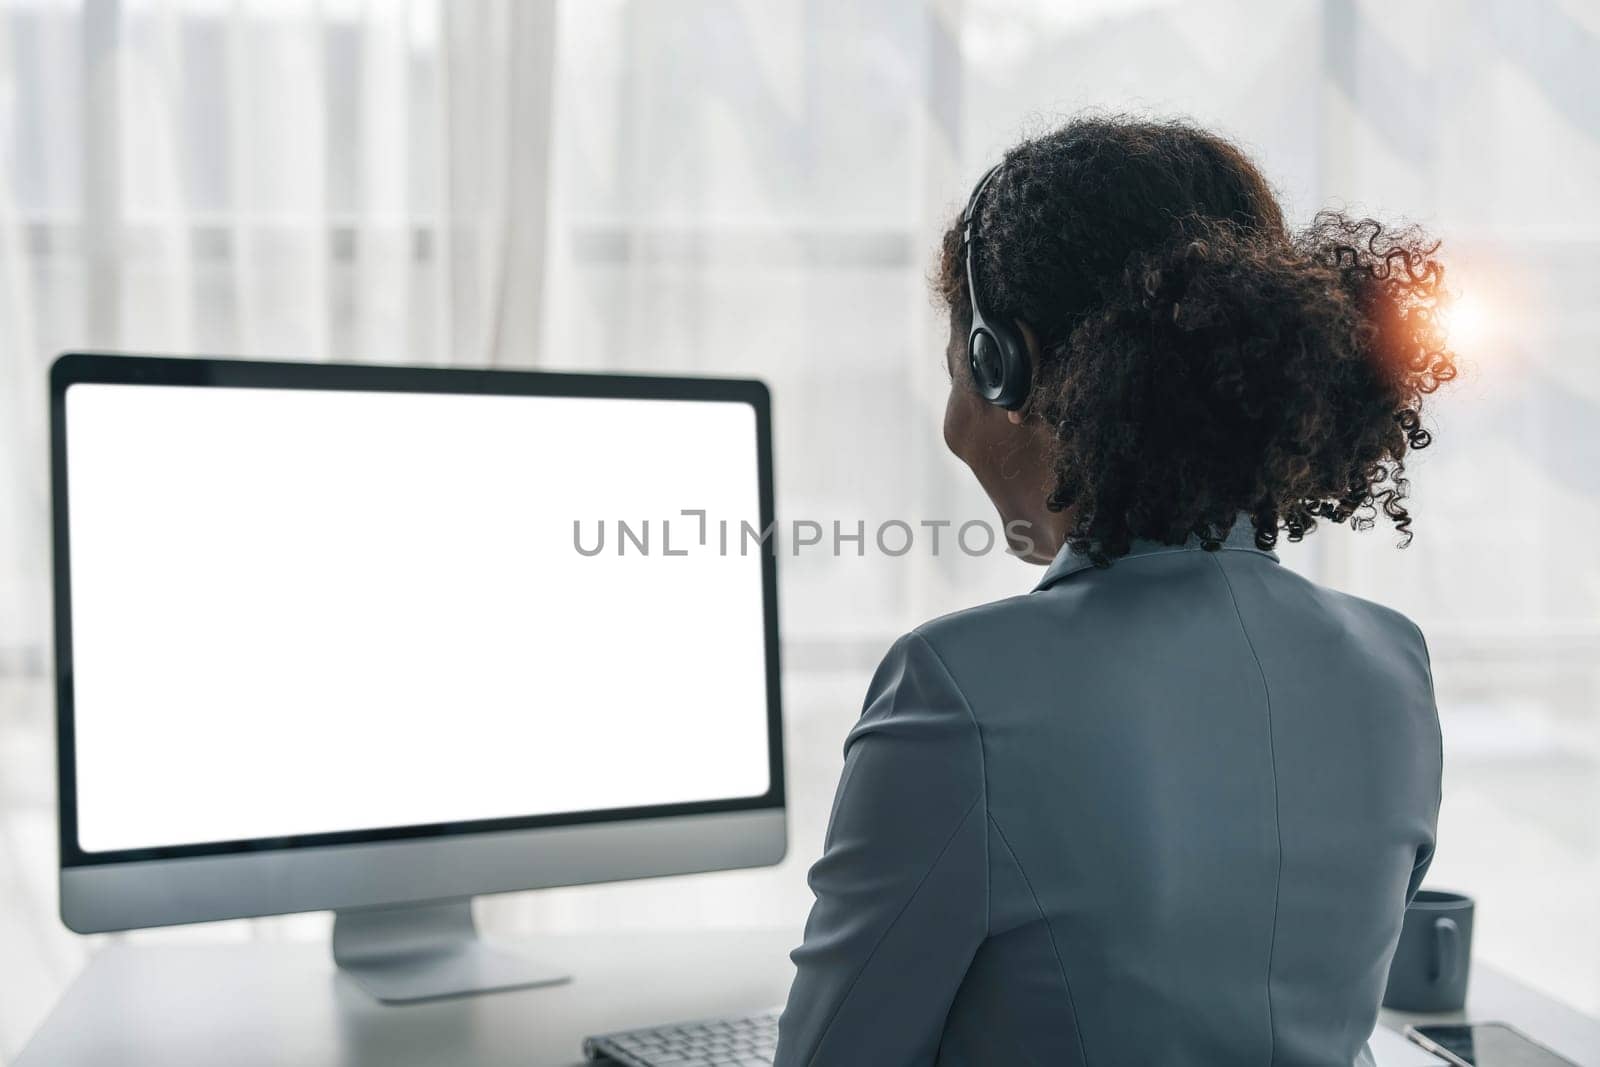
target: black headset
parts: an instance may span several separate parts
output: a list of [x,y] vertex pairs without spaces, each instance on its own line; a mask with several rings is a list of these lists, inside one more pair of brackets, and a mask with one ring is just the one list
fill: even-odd
[[1031,384],[1031,365],[1026,344],[1016,327],[1012,323],[988,321],[981,307],[974,270],[974,255],[976,220],[981,197],[989,183],[1004,165],[1003,161],[987,171],[974,189],[962,217],[966,275],[971,307],[971,325],[968,341],[968,362],[977,391],[988,403],[1010,410],[1020,409],[1027,399]]

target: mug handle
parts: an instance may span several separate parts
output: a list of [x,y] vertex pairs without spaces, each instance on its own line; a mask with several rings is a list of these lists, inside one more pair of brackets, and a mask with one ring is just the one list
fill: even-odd
[[1435,951],[1435,973],[1433,977],[1434,984],[1450,980],[1457,972],[1460,966],[1461,944],[1460,928],[1454,920],[1448,917],[1437,917],[1433,924]]

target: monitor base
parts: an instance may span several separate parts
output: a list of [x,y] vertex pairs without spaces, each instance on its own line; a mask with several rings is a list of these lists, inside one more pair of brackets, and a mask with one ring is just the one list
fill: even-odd
[[336,911],[332,939],[333,956],[338,967],[372,996],[383,1003],[400,1003],[565,983],[571,976],[543,972],[524,956],[490,946],[479,939],[468,898],[440,903]]

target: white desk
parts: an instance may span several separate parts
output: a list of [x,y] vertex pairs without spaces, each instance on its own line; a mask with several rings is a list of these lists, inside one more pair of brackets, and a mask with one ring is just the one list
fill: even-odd
[[1527,986],[1483,963],[1475,961],[1471,973],[1466,1011],[1437,1015],[1420,1015],[1386,1011],[1381,1012],[1381,1022],[1396,1030],[1413,1023],[1446,1023],[1470,1021],[1496,1021],[1508,1023],[1584,1067],[1600,1067],[1600,1022]]
[[[111,947],[93,959],[19,1057],[18,1067],[72,1067],[89,1064],[123,1067],[378,1065],[515,1065],[523,1067],[568,1067],[581,1062],[578,1043],[585,1034],[709,1015],[747,1013],[782,1002],[792,974],[786,955],[798,938],[797,930],[760,930],[550,936],[524,942],[525,947],[577,976],[569,985],[395,1007],[377,1004],[335,971],[326,945],[268,943],[206,947]],[[1471,1013],[1515,1024],[1586,1067],[1600,1067],[1600,1024],[1479,964],[1473,978]]]
[[517,944],[575,979],[564,985],[399,1006],[380,1005],[334,969],[328,945],[268,943],[216,946],[111,946],[91,960],[17,1060],[17,1067],[73,1067],[90,1064],[123,1067],[258,1067],[515,1065],[519,1067],[565,1067],[582,1062],[580,1040],[588,1034],[709,1015],[752,1012],[782,1003],[793,973],[786,954],[798,939],[798,931],[729,931],[547,936]]

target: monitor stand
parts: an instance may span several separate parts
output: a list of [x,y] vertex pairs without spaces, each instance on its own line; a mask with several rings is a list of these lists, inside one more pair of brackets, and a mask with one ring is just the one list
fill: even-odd
[[478,938],[469,897],[457,900],[405,906],[363,908],[336,911],[332,936],[333,955],[337,966],[376,999],[387,1004],[408,1002],[568,982],[571,976],[543,972],[524,956],[490,946]]

